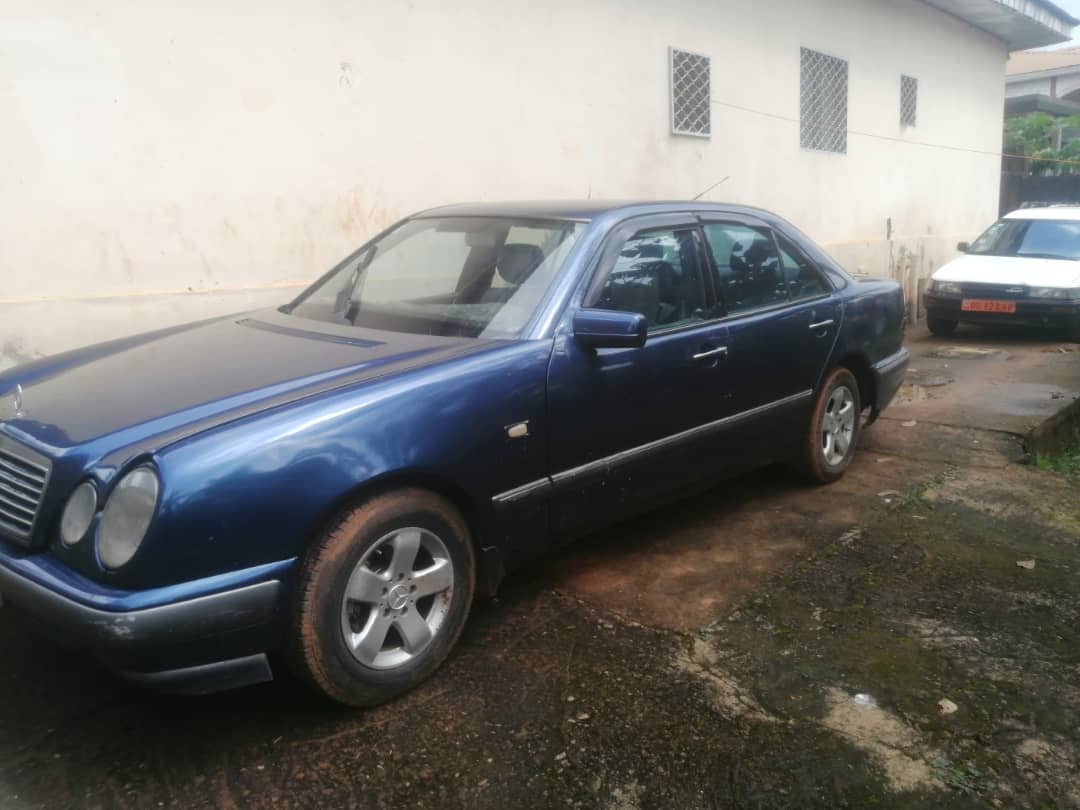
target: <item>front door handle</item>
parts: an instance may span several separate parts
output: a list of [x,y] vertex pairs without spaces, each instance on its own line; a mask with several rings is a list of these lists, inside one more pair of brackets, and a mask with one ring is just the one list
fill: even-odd
[[693,360],[697,361],[715,357],[726,356],[728,353],[728,347],[723,346],[693,355]]
[[828,319],[823,321],[811,324],[808,328],[812,331],[816,331],[827,328],[833,325],[835,321],[832,319]]

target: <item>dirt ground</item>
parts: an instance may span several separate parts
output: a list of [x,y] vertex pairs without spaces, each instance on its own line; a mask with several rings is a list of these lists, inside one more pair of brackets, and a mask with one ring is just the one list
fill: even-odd
[[362,713],[323,703],[289,680],[202,699],[159,696],[127,686],[33,632],[12,610],[0,611],[0,807],[596,807],[600,808],[827,807],[1080,807],[1080,490],[1064,478],[1025,463],[1020,435],[1080,396],[1080,352],[1024,334],[1004,338],[963,331],[947,342],[913,335],[914,369],[900,404],[865,434],[849,476],[831,488],[807,488],[765,470],[628,525],[616,527],[507,582],[499,598],[478,603],[459,648],[436,678],[391,705]]

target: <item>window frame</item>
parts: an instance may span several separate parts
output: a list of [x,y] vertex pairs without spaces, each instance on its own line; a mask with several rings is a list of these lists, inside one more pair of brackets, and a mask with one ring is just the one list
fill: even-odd
[[[696,244],[699,257],[709,253],[708,246],[700,227],[700,223],[695,216],[675,214],[644,217],[628,220],[617,226],[608,235],[592,270],[580,303],[581,309],[593,308],[616,264],[623,246],[629,241],[640,235],[655,231],[689,231]],[[699,281],[703,301],[708,309],[712,309],[718,302],[711,261],[705,258],[700,260]],[[716,322],[718,318],[706,318],[697,321],[647,330],[648,338],[680,332]]]
[[[919,87],[920,82],[918,78],[907,74],[901,74],[900,79],[900,125],[902,129],[911,129],[918,127],[918,109]],[[906,87],[910,84],[912,88],[912,94],[913,98],[911,106],[911,117],[910,121],[905,118],[906,109],[905,98]]]
[[[800,149],[821,154],[847,156],[849,152],[851,83],[851,62],[849,58],[841,57],[827,51],[805,45],[800,45],[800,63],[799,84],[800,112],[799,118],[800,130]],[[845,71],[845,85],[843,114],[844,122],[843,149],[831,149],[818,146],[810,146],[804,143],[802,130],[805,117],[803,107],[803,100],[805,88],[803,65],[803,55],[804,51],[842,63]]]
[[[836,289],[827,273],[823,272],[817,263],[812,260],[806,253],[790,236],[782,235],[785,240],[789,243],[798,255],[793,257],[797,261],[801,257],[817,275],[827,291],[818,295],[797,299],[791,297],[791,286],[785,274],[785,282],[789,290],[789,300],[793,305],[820,300],[835,294]],[[773,230],[773,238],[783,267],[783,255],[784,251],[780,243],[780,236]]]
[[[708,140],[712,138],[711,57],[705,54],[669,45],[668,53],[669,110],[671,135],[699,138]],[[698,131],[687,129],[680,129],[677,124],[676,53],[689,57],[704,60],[707,87],[705,111],[706,118],[705,131]]]
[[[719,302],[722,306],[724,314],[715,323],[777,311],[828,298],[835,294],[836,289],[827,275],[820,268],[790,236],[784,234],[784,238],[795,247],[797,251],[825,283],[827,291],[817,296],[798,299],[793,298],[791,289],[785,274],[784,283],[788,291],[787,301],[731,313],[722,295],[718,295]],[[716,260],[703,228],[709,224],[731,224],[758,229],[768,233],[779,261],[783,263],[777,230],[763,221],[734,214],[698,215],[702,228],[701,234],[705,244],[705,251],[715,289],[719,292],[719,288],[716,284],[719,277],[719,269],[716,265]]]
[[828,273],[802,249],[797,240],[787,233],[782,234],[825,282],[826,292],[812,298],[792,300],[789,287],[789,300],[779,304],[732,313],[728,309],[718,286],[719,273],[704,228],[706,224],[717,223],[737,224],[760,229],[769,233],[778,257],[782,261],[776,228],[762,220],[734,212],[695,211],[682,213],[650,214],[630,218],[617,223],[604,238],[587,271],[569,312],[590,308],[602,289],[625,242],[640,232],[660,229],[695,230],[707,267],[701,268],[710,281],[704,285],[707,304],[720,307],[720,314],[710,319],[648,332],[648,339],[687,330],[717,326],[738,319],[786,309],[829,298],[836,294],[838,288]]

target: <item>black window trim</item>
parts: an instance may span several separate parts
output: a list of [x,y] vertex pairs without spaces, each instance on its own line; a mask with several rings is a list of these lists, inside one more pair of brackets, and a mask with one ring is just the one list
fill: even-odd
[[[715,318],[706,318],[699,320],[648,331],[648,339],[684,332],[705,327],[712,327],[726,319],[726,308],[725,314]],[[706,305],[714,304],[723,299],[717,296],[717,291],[711,274],[712,268],[711,258],[705,258],[700,269],[701,273],[702,291]],[[672,230],[685,230],[690,232],[697,245],[699,256],[706,256],[709,251],[708,245],[699,223],[688,225],[684,228],[677,226]],[[705,284],[705,278],[708,274],[711,283]]]
[[589,308],[593,304],[615,264],[617,253],[626,241],[641,231],[694,227],[697,219],[690,213],[641,215],[623,220],[612,227],[606,235],[585,276],[587,281],[582,287],[582,292],[576,298],[576,304],[582,308]]
[[[676,212],[663,214],[648,214],[623,220],[613,227],[607,235],[586,277],[588,281],[577,303],[577,308],[589,308],[593,306],[617,259],[617,253],[628,240],[641,233],[656,230],[692,231],[700,252],[709,255],[707,243],[701,230],[699,217],[691,212]],[[713,325],[721,321],[723,317],[676,325],[648,331],[648,339]],[[715,301],[714,290],[710,290],[710,285],[705,285],[703,277],[702,288],[707,303]],[[703,266],[702,271],[708,270]]]
[[[727,301],[722,301],[725,314],[709,323],[720,323],[734,319],[782,310],[831,297],[836,291],[830,279],[818,266],[796,243],[791,237],[785,235],[785,239],[793,245],[802,257],[818,274],[825,282],[828,291],[813,297],[794,299],[785,276],[785,285],[788,289],[788,299],[783,302],[732,313],[727,310]],[[711,213],[698,215],[701,229],[701,237],[705,242],[705,251],[711,272],[719,279],[719,272],[704,227],[710,224],[738,224],[766,231],[772,240],[779,262],[783,263],[777,230],[767,223],[752,217],[735,214],[715,214]]]
[[[773,228],[766,223],[751,217],[745,217],[734,215],[708,216],[698,215],[701,222],[702,237],[705,241],[708,259],[712,272],[718,280],[720,276],[716,260],[704,229],[708,224],[732,224],[741,225],[759,230],[767,234],[772,242],[778,262],[782,262],[777,239]],[[768,312],[785,308],[792,304],[790,290],[785,279],[785,287],[788,291],[788,299],[785,301],[736,312],[730,312],[727,307],[727,302],[723,299],[724,315],[718,320],[724,321],[745,316]]]
[[722,314],[717,317],[649,332],[648,339],[695,329],[714,328],[743,317],[751,317],[826,299],[834,295],[837,290],[831,279],[788,234],[783,234],[825,281],[829,291],[813,298],[786,301],[775,305],[732,313],[727,310],[727,304],[714,284],[719,275],[704,228],[706,224],[717,223],[740,224],[764,230],[771,235],[778,258],[782,262],[776,228],[763,220],[736,212],[706,211],[694,211],[641,215],[623,220],[611,228],[597,252],[585,277],[587,281],[579,288],[580,294],[575,296],[575,309],[588,308],[595,299],[614,266],[616,253],[628,239],[643,231],[666,229],[680,230],[691,229],[696,230],[712,282],[713,290],[705,289],[706,301],[718,303],[722,306]]
[[[787,236],[783,236],[786,240],[795,250],[799,255],[796,260],[800,257],[805,261],[824,283],[827,292],[814,296],[797,299],[791,298],[791,288],[785,275],[785,282],[789,290],[789,303],[794,304],[800,304],[824,299],[834,294],[836,290],[829,278],[795,241]],[[780,245],[781,234],[772,229],[774,243],[782,266],[783,262],[783,251]]]

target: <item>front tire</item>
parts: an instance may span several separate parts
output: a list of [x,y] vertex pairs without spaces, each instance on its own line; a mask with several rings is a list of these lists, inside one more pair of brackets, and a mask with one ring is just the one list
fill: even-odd
[[930,332],[935,336],[946,337],[952,335],[958,327],[958,320],[935,317],[928,317],[927,324]]
[[858,438],[862,406],[857,382],[853,374],[846,368],[840,367],[830,372],[821,389],[811,416],[808,433],[796,463],[804,477],[811,482],[821,484],[830,483],[842,477],[853,457]]
[[475,588],[475,559],[468,527],[458,510],[446,499],[425,490],[409,488],[381,495],[343,513],[305,554],[300,567],[291,616],[290,659],[298,675],[323,694],[348,706],[367,707],[383,703],[421,683],[439,667],[458,639],[467,618]]

